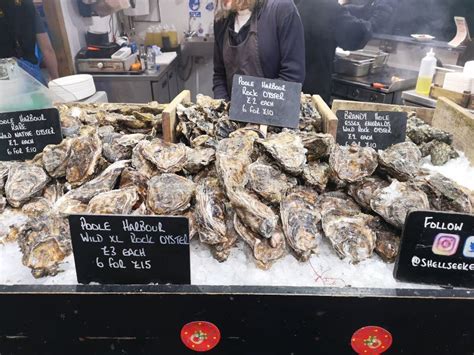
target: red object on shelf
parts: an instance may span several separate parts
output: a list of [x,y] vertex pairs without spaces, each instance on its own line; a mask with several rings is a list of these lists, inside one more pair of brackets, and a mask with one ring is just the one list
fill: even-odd
[[181,331],[181,339],[185,346],[190,349],[197,352],[204,352],[209,351],[216,347],[220,341],[221,337],[220,331],[217,326],[212,323],[204,321],[195,321],[184,325]]
[[382,354],[391,347],[393,340],[391,333],[385,329],[377,326],[368,326],[360,329],[356,331],[353,335],[351,339],[351,345],[354,350],[358,354],[375,355]]

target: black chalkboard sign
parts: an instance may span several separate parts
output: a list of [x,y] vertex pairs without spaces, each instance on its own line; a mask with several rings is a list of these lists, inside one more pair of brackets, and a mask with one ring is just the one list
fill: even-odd
[[474,288],[474,215],[428,211],[416,211],[409,214],[405,224],[402,238],[401,251],[395,267],[394,274],[395,278],[401,281],[407,282],[433,284],[444,286],[454,286]]
[[0,113],[0,161],[19,160],[27,160],[32,158],[43,151],[44,147],[50,144],[59,144],[62,139],[61,127],[58,110],[53,108],[40,110]]
[[168,284],[190,284],[189,224],[188,219],[183,217],[133,216],[101,215],[70,215],[69,221],[78,282],[83,283],[98,282],[104,284],[146,284],[153,283]]
[[232,98],[232,103],[229,115],[231,120],[273,126],[293,128],[297,128],[299,123],[301,94],[302,85],[298,83],[288,82],[280,80],[273,80],[248,76],[239,75],[235,75],[233,79]]
[[407,113],[403,112],[385,112],[363,111],[352,111],[344,110],[342,111],[337,111],[338,125],[336,141],[341,145],[349,145],[355,142],[364,147],[371,147],[377,150],[383,150],[395,144],[404,142],[406,138]]

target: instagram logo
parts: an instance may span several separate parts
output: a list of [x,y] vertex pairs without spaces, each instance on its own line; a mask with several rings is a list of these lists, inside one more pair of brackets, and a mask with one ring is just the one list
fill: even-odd
[[457,250],[460,240],[459,235],[447,234],[441,233],[436,236],[432,249],[433,253],[437,255],[450,256],[455,254]]

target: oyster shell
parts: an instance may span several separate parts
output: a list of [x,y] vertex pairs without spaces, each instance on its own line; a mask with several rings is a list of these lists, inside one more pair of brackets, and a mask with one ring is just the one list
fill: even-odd
[[329,181],[330,173],[330,169],[327,163],[310,162],[307,166],[304,167],[303,174],[303,178],[308,185],[314,187],[317,191],[321,192],[325,190],[327,185]]
[[187,161],[186,146],[181,143],[177,144],[167,143],[162,140],[157,138],[143,146],[143,156],[157,167],[160,172],[167,173],[173,173],[181,171],[184,167]]
[[298,132],[298,135],[302,138],[302,142],[304,146],[307,150],[307,155],[308,161],[315,161],[329,156],[331,152],[332,148],[335,144],[335,141],[333,136],[329,134],[318,133],[312,132]]
[[265,139],[260,139],[256,141],[264,150],[272,156],[279,165],[281,165],[284,170],[291,174],[299,174],[302,172],[306,162],[306,150],[303,145],[301,137],[289,131],[286,131],[278,134],[272,135]]
[[44,168],[49,175],[54,178],[60,178],[66,176],[66,171],[68,163],[71,153],[72,139],[65,139],[58,145],[49,145],[44,148],[42,157],[43,163]]
[[230,255],[232,249],[236,243],[239,237],[235,229],[234,224],[235,213],[228,203],[226,206],[225,219],[226,229],[225,241],[211,246],[211,252],[215,259],[221,262],[226,261]]
[[249,179],[249,184],[250,188],[266,201],[272,204],[279,204],[281,201],[287,190],[296,185],[295,179],[290,179],[279,170],[266,163],[262,160],[258,160],[247,167],[247,171]]
[[391,263],[395,262],[397,256],[398,256],[400,249],[401,240],[399,232],[381,219],[381,218],[373,216],[372,220],[369,222],[369,226],[375,231],[377,237],[375,251],[381,258],[384,262]]
[[64,194],[64,185],[57,181],[56,182],[49,185],[44,189],[43,196],[46,200],[48,200],[51,205],[54,205]]
[[417,210],[428,210],[430,207],[427,195],[421,190],[412,184],[408,183],[400,182],[394,179],[388,187],[378,189],[374,194],[370,204],[373,211],[377,213],[389,223],[399,229],[402,229],[407,215],[410,211]]
[[133,148],[142,140],[146,137],[144,134],[128,134],[126,135],[116,134],[111,136],[110,142],[103,142],[103,154],[106,159],[110,162],[115,162],[120,160],[124,160],[131,159],[132,155]]
[[300,261],[307,261],[312,254],[316,252],[321,238],[320,231],[318,227],[321,217],[316,204],[318,196],[314,191],[308,188],[298,187],[289,191],[281,202],[280,208],[280,212],[284,233],[289,246],[290,246]]
[[136,145],[132,151],[132,166],[140,173],[146,177],[150,178],[158,173],[156,166],[149,161],[145,158],[144,151],[145,147],[151,143],[149,141],[143,140]]
[[202,148],[196,149],[186,148],[187,154],[186,152],[187,161],[184,167],[186,171],[193,174],[197,173],[205,167],[209,166],[215,159],[215,150],[210,148]]
[[139,198],[138,192],[136,186],[127,188],[105,192],[97,195],[91,199],[88,205],[87,213],[94,214],[130,214],[135,204],[138,202]]
[[407,122],[407,128],[406,133],[409,138],[413,142],[418,145],[432,141],[437,140],[445,143],[451,145],[453,140],[453,136],[449,133],[433,127],[429,125],[422,120],[416,117],[410,117]]
[[70,157],[67,163],[66,176],[67,181],[74,187],[77,187],[83,184],[92,178],[96,171],[102,152],[102,144],[98,136],[94,135],[95,136],[82,136],[73,140],[72,144]]
[[195,217],[198,228],[200,240],[203,243],[213,245],[225,242],[226,240],[225,204],[226,198],[220,186],[217,178],[207,178],[200,181],[197,187],[196,192]]
[[274,234],[278,219],[272,209],[261,202],[255,197],[247,192],[243,188],[231,191],[227,191],[227,194],[232,206],[235,210],[241,222],[243,223],[253,231],[265,238],[271,238]]
[[123,170],[121,175],[119,188],[123,189],[127,187],[136,187],[140,197],[140,203],[146,200],[148,179],[143,175],[137,171],[128,167]]
[[342,147],[338,145],[334,145],[330,156],[329,163],[331,170],[336,176],[339,179],[346,182],[351,183],[355,182],[373,174],[377,167],[378,163],[378,156],[374,149],[360,147],[354,143],[350,146]]
[[41,197],[37,197],[30,200],[30,201],[23,205],[22,209],[22,213],[31,218],[36,218],[44,215],[48,215],[51,211],[52,205],[46,198]]
[[414,177],[417,173],[420,167],[420,163],[422,156],[418,147],[413,142],[404,142],[393,145],[384,151],[381,150],[378,152],[379,156],[379,165],[382,170],[387,172],[390,176],[394,177],[400,181],[406,181]]
[[253,252],[253,255],[256,260],[257,266],[262,269],[267,270],[272,266],[275,261],[281,258],[285,255],[286,248],[285,239],[280,227],[274,230],[270,238],[261,240],[256,233],[246,227],[236,214],[234,220],[234,227],[237,234],[249,245]]
[[8,162],[0,162],[0,195],[4,193],[5,182],[6,182],[9,172],[12,163]]
[[381,188],[385,188],[391,184],[387,181],[374,175],[374,176],[364,178],[362,180],[350,185],[348,188],[348,194],[363,208],[367,210],[371,210],[370,204],[375,192]]
[[327,214],[333,211],[345,211],[348,213],[356,212],[357,213],[361,212],[361,209],[353,199],[344,193],[339,191],[333,192],[327,192],[319,196],[317,203],[319,207],[322,218]]
[[449,160],[458,158],[460,156],[453,147],[443,142],[439,141],[431,141],[424,146],[424,149],[427,154],[425,155],[430,155],[431,163],[435,166],[441,166],[447,163]]
[[62,133],[64,137],[74,137],[78,135],[79,135],[80,128],[82,127],[82,124],[79,119],[68,115],[60,115],[61,129]]
[[7,205],[7,201],[5,197],[1,195],[0,196],[0,213],[3,213],[4,212]]
[[469,194],[464,191],[463,188],[453,181],[446,177],[438,173],[429,173],[426,175],[421,175],[416,178],[415,182],[418,187],[425,192],[432,208],[439,211],[450,211],[469,214],[473,212],[473,207],[471,203]]
[[41,167],[26,163],[16,163],[10,167],[7,181],[5,185],[5,192],[7,200],[12,207],[20,207],[32,198],[41,194],[49,181],[49,177]]
[[254,138],[249,136],[243,136],[243,137],[223,139],[219,144],[216,153],[216,167],[217,173],[225,190],[230,191],[239,188],[243,188],[248,182],[247,168],[252,162],[250,158],[254,148]]
[[67,220],[53,215],[50,215],[31,220],[21,227],[18,234],[18,242],[23,256],[22,261],[24,265],[32,269],[32,275],[36,278],[48,276],[55,276],[59,271],[59,265],[72,251],[69,229]]
[[322,227],[325,235],[330,241],[340,258],[349,258],[352,263],[357,263],[371,257],[376,245],[376,233],[370,228],[369,223],[372,216],[356,212],[352,212],[341,210],[334,210],[322,217]]
[[185,211],[190,207],[190,203],[195,193],[196,188],[194,183],[190,180],[174,174],[164,174],[159,176],[154,177],[148,181],[148,188],[147,205],[150,210],[159,215],[170,215],[179,214]]

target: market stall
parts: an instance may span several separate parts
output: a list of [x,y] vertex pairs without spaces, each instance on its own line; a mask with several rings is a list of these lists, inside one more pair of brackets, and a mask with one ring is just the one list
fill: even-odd
[[[354,145],[347,147],[337,145],[338,117],[317,97],[302,96],[297,130],[251,125],[229,120],[229,104],[200,95],[194,104],[185,91],[168,105],[108,104],[71,104],[58,106],[64,139],[58,145],[49,145],[29,163],[2,163],[5,208],[1,215],[0,284],[1,312],[8,321],[0,323],[2,352],[54,353],[68,345],[80,351],[147,353],[158,349],[173,353],[188,353],[186,345],[210,344],[208,338],[187,342],[181,329],[191,321],[204,334],[215,331],[198,327],[210,322],[218,328],[220,342],[212,353],[306,353],[309,347],[324,353],[348,354],[387,345],[386,353],[469,354],[472,347],[472,290],[401,282],[394,279],[393,262],[399,254],[401,232],[408,209],[427,209],[472,213],[472,169],[464,153],[452,147],[453,135],[428,125],[413,110],[407,123],[408,142],[397,143],[383,152]],[[77,255],[77,239],[71,244],[67,223],[69,214],[148,216],[159,215],[187,216],[189,223],[189,265],[190,285],[115,285],[79,284],[75,268],[86,267]],[[379,344],[374,331],[387,332],[390,342]],[[170,267],[182,270],[181,255],[169,261]],[[51,329],[55,329],[55,341],[51,341]]]

